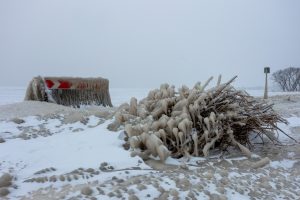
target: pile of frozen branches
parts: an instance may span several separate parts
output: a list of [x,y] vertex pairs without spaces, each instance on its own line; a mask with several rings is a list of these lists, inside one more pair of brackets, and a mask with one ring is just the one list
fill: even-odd
[[221,75],[216,86],[206,91],[205,88],[213,78],[211,78],[204,84],[198,83],[191,89],[185,86],[181,88],[176,92],[174,87],[164,83],[160,88],[149,92],[148,96],[138,103],[136,99],[132,98],[130,104],[124,104],[120,106],[118,111],[115,116],[115,120],[114,125],[125,125],[125,131],[128,137],[128,142],[133,150],[132,154],[140,156],[145,159],[151,155],[158,156],[163,161],[169,156],[175,157],[190,156],[209,156],[209,149],[216,149],[225,150],[230,146],[234,146],[240,149],[245,155],[250,156],[251,152],[247,147],[251,146],[250,134],[255,133],[261,138],[266,137],[275,142],[276,138],[273,132],[279,130],[276,124],[279,122],[288,123],[272,109],[272,105],[256,100],[244,91],[236,90],[231,84],[236,77],[221,85]]

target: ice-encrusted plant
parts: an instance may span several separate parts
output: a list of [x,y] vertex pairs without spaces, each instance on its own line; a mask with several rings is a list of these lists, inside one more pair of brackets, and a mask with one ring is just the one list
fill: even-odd
[[212,78],[208,79],[204,84],[198,83],[191,89],[183,85],[177,92],[174,87],[167,84],[162,84],[160,89],[156,89],[149,92],[148,96],[139,102],[134,98],[131,99],[130,104],[124,104],[120,106],[115,116],[115,120],[114,125],[124,125],[127,136],[126,142],[131,146],[133,156],[138,155],[146,160],[150,155],[157,156],[163,161],[169,156],[175,157],[190,156],[208,156],[211,149],[216,149],[225,150],[230,146],[234,146],[240,149],[245,155],[250,157],[251,153],[248,147],[251,146],[250,134],[255,133],[260,137],[267,136],[271,141],[278,142],[273,132],[280,130],[277,126],[278,122],[286,123],[288,122],[273,110],[272,106],[265,102],[257,100],[244,91],[235,89],[231,84],[236,77],[221,85],[221,76],[220,76],[215,87],[205,90]]

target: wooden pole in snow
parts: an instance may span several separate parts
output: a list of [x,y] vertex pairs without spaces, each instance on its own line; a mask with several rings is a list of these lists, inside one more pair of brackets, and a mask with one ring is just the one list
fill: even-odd
[[265,86],[264,95],[264,99],[268,99],[268,73],[270,73],[270,67],[266,67],[264,68],[265,78]]

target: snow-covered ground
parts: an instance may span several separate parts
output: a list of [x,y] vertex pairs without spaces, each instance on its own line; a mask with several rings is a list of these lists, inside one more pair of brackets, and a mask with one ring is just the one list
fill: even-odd
[[[106,129],[111,120],[109,116],[113,113],[114,109],[103,108],[99,107],[91,109],[84,108],[80,110],[42,102],[31,102],[15,103],[22,101],[26,88],[1,87],[0,92],[0,136],[4,141],[0,146],[0,177],[6,172],[13,176],[12,185],[7,187],[10,193],[2,199],[147,199],[183,199],[187,198],[192,199],[298,199],[300,195],[300,146],[282,133],[279,138],[285,146],[275,146],[271,144],[257,145],[251,150],[255,153],[252,160],[245,158],[238,152],[226,155],[222,159],[218,154],[209,158],[192,158],[187,164],[182,160],[168,159],[165,166],[154,160],[146,163],[138,157],[131,157],[130,152],[123,149],[122,131],[112,132]],[[300,96],[294,94],[275,96],[279,93],[269,93],[277,111],[283,114],[290,123],[289,125],[279,124],[280,128],[299,141],[300,137],[300,116],[298,112],[300,108]],[[148,89],[110,89],[113,104],[118,105],[129,100],[133,96],[141,99],[147,95]],[[252,163],[264,157],[269,157],[272,161],[264,167],[256,169],[251,168]],[[247,91],[252,95],[261,96],[260,91]],[[0,196],[1,194],[1,177],[0,179]],[[287,100],[288,95],[292,97]]]

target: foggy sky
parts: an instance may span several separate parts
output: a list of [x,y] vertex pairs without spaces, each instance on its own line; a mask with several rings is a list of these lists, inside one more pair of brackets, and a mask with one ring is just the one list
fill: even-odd
[[235,75],[239,76],[235,84],[241,87],[250,86],[262,86],[264,82],[263,67],[270,66],[272,72],[289,66],[300,67],[300,0],[253,0],[249,1],[231,0],[216,1],[162,0],[122,0],[118,1],[110,0],[105,1],[97,0],[26,0],[0,0],[0,85],[26,86],[31,78],[38,75],[49,76],[76,76],[91,77],[100,76],[110,79],[110,87],[128,87],[149,88],[156,87],[165,82],[178,85],[184,84],[191,86],[198,81],[204,81],[214,75],[216,80],[219,74],[223,74],[225,80]]

